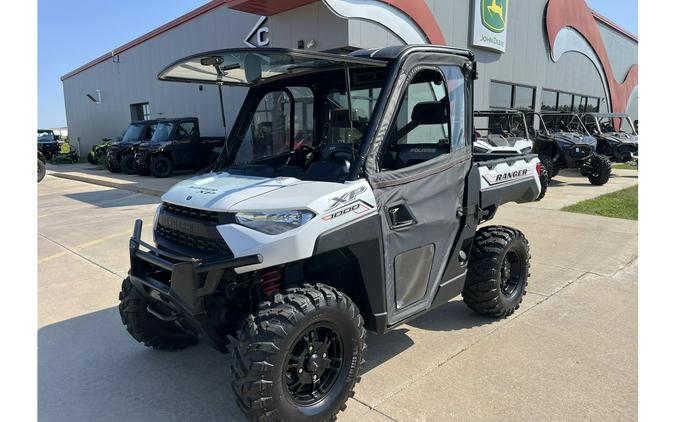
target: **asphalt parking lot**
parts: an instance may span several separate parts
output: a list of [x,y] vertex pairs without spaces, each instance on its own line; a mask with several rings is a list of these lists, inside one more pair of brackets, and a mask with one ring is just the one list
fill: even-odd
[[[492,223],[511,225],[523,231],[530,241],[532,256],[530,287],[520,310],[509,319],[496,321],[475,315],[457,299],[384,336],[370,335],[363,379],[338,421],[370,421],[637,420],[637,222],[561,212],[562,206],[638,183],[636,171],[618,171],[605,187],[594,187],[573,173],[562,173],[542,203],[503,206]],[[160,198],[133,190],[95,185],[48,175],[38,188],[39,421],[243,421],[229,386],[229,357],[203,346],[173,353],[152,351],[135,342],[124,330],[117,311],[119,286],[128,268],[128,240],[135,218],[150,222]],[[145,239],[150,239],[149,223],[145,226]],[[159,191],[168,187],[157,183],[153,188]]]

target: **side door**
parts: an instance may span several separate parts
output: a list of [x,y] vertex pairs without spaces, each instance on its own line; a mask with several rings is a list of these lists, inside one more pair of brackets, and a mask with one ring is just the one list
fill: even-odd
[[198,143],[200,138],[197,134],[197,126],[195,120],[186,120],[184,121],[180,121],[175,130],[174,155],[175,163],[180,166],[190,166],[197,157],[199,147]]
[[376,196],[383,234],[388,324],[393,325],[431,307],[437,293],[443,289],[445,301],[461,292],[466,274],[466,259],[461,265],[456,257],[463,220],[461,210],[465,201],[465,184],[473,161],[469,139],[471,128],[471,85],[473,79],[465,74],[463,61],[455,58],[458,63],[445,63],[439,55],[438,62],[423,63],[426,57],[412,56],[407,61],[409,67],[397,81],[383,117],[389,126],[383,139],[374,141],[377,173],[367,175]]

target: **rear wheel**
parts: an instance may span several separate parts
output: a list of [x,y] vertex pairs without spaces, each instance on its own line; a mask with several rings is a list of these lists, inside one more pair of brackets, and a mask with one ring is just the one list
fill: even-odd
[[365,336],[364,322],[355,304],[344,294],[330,287],[318,284],[289,289],[283,294],[277,294],[272,302],[264,302],[258,311],[247,320],[243,329],[239,330],[236,339],[230,337],[230,350],[233,354],[232,373],[232,386],[240,407],[251,420],[308,422],[333,420],[338,412],[346,408],[346,401],[354,394],[353,389],[359,380],[358,373],[364,362]]
[[122,173],[127,174],[132,174],[136,173],[135,169],[134,168],[134,158],[133,154],[125,154],[127,155],[123,155],[120,161],[120,168]]
[[159,178],[165,178],[171,175],[173,168],[173,164],[169,158],[163,155],[159,155],[152,158],[150,164],[150,171],[153,176]]
[[139,342],[148,347],[158,350],[179,350],[197,344],[198,340],[194,335],[185,331],[174,323],[161,320],[148,311],[148,307],[151,303],[135,288],[127,277],[123,282],[119,298],[119,310],[122,321],[130,335]]
[[596,155],[591,158],[587,171],[588,171],[587,176],[591,184],[596,185],[603,185],[607,183],[611,174],[611,162],[608,157],[601,155]]
[[494,317],[505,317],[510,315],[518,309],[526,292],[530,266],[530,257],[528,241],[520,231],[509,227],[501,226],[489,226],[481,229],[476,233],[471,252],[467,277],[462,295],[467,306],[479,314]]

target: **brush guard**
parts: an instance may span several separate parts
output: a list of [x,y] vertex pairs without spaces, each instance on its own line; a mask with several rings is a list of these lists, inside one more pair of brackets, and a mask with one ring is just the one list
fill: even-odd
[[[135,221],[133,234],[129,243],[131,267],[128,274],[131,282],[151,303],[147,311],[162,321],[175,321],[183,328],[189,330],[219,350],[224,351],[226,344],[209,322],[204,303],[204,298],[214,293],[226,272],[236,268],[263,263],[263,257],[258,254],[222,260],[207,261],[178,255],[155,247],[141,240],[142,220]],[[156,302],[161,302],[171,312],[161,311],[152,305]]]

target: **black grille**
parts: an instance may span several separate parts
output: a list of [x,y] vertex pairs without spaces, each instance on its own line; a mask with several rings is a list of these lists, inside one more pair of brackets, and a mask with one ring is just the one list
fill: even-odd
[[580,145],[582,146],[573,146],[568,149],[568,153],[572,158],[577,159],[582,159],[587,157],[592,154],[592,149],[590,146],[584,145]]
[[160,237],[176,244],[211,255],[232,256],[232,252],[224,240],[220,239],[214,239],[202,237],[171,229],[160,224],[158,224],[156,230],[156,236]]
[[172,214],[190,218],[196,220],[206,223],[211,224],[217,224],[221,223],[220,215],[217,212],[201,210],[197,209],[180,206],[164,202],[161,209],[165,212]]

